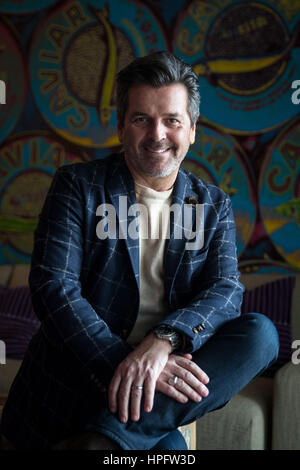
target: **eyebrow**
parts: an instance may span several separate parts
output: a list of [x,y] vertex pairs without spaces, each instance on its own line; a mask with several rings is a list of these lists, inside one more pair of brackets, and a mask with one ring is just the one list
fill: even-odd
[[167,116],[172,117],[181,117],[181,118],[183,117],[182,114],[181,114],[177,112],[173,113],[166,113]]
[[147,116],[147,113],[136,111],[132,113],[131,113],[130,117],[132,118],[136,116]]
[[[178,117],[182,118],[183,117],[182,114],[175,112],[173,113],[166,113],[162,116],[165,117]],[[149,116],[148,114],[144,112],[134,111],[131,115],[130,117],[133,118],[137,116]]]

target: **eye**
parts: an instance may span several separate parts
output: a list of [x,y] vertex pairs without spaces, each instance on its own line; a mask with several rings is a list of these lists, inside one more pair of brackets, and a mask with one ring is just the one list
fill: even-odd
[[136,116],[133,120],[134,123],[138,124],[142,124],[146,122],[147,118],[144,116]]
[[180,124],[180,121],[178,119],[174,118],[170,118],[169,117],[168,122],[171,126],[176,126]]

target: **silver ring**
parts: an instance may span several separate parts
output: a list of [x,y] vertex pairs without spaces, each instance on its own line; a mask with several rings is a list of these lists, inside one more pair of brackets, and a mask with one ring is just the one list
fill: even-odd
[[143,386],[141,385],[137,385],[139,386],[135,386],[135,389],[138,390],[143,390]]
[[170,383],[168,384],[175,386],[178,381],[178,377],[175,375],[171,378],[170,378],[168,382]]

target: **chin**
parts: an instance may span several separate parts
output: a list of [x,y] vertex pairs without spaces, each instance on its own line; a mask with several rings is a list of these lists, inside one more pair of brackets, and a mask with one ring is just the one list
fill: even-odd
[[164,177],[168,176],[178,167],[178,163],[172,165],[166,166],[168,167],[153,169],[155,168],[149,169],[144,169],[144,174],[151,177]]
[[149,168],[150,167],[146,168],[145,167],[142,169],[144,173],[148,176],[153,177],[166,177],[168,176],[177,169],[180,164],[180,161],[173,159],[170,163],[166,165],[153,167]]

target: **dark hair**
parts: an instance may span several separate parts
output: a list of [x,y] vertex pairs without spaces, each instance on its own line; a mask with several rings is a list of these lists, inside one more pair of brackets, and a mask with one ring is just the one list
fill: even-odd
[[124,124],[125,115],[128,105],[128,95],[130,87],[136,84],[146,84],[157,88],[177,83],[181,83],[186,87],[188,94],[188,111],[192,125],[196,122],[199,116],[200,99],[199,84],[198,77],[190,65],[184,63],[181,59],[166,51],[155,52],[149,55],[136,59],[123,69],[117,75],[117,114],[120,124]]

